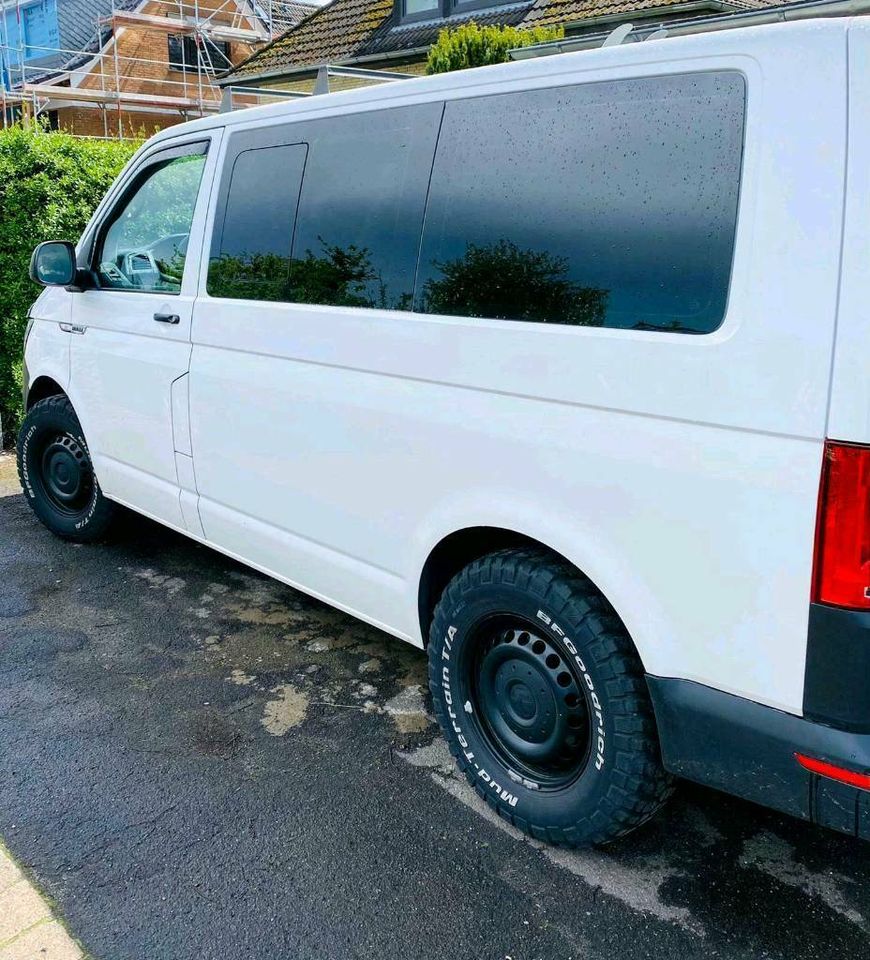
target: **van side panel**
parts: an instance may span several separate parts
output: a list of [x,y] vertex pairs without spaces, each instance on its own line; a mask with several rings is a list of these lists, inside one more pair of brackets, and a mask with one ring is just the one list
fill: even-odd
[[[815,443],[585,408],[295,360],[236,353],[229,378],[217,351],[194,351],[195,420],[202,409],[220,410],[225,438],[259,435],[260,454],[246,458],[248,517],[211,499],[199,468],[200,510],[208,538],[407,637],[418,636],[416,595],[419,573],[431,549],[449,532],[475,525],[501,527],[531,536],[565,555],[592,578],[622,615],[650,673],[696,680],[782,707],[802,703],[807,606],[820,453]],[[360,334],[348,323],[331,326],[337,339],[352,344]],[[223,402],[228,390],[246,392],[252,405]],[[429,360],[444,376],[450,359],[440,353]],[[372,331],[389,338],[391,321],[380,321]],[[266,450],[281,448],[280,461],[270,466]],[[220,324],[221,308],[214,305],[213,321]]]
[[843,245],[842,274],[827,436],[833,439],[858,443],[870,443],[870,301],[870,150],[870,25],[864,17],[851,20],[848,36],[849,50],[849,150]]
[[[815,513],[829,382],[838,276],[845,155],[845,28],[824,27],[803,47],[783,27],[696,38],[667,52],[668,40],[617,57],[609,51],[552,58],[546,83],[565,83],[710,69],[714,52],[715,69],[742,71],[748,91],[743,179],[731,290],[724,325],[707,336],[596,328],[566,328],[383,310],[219,299],[203,294],[196,303],[191,368],[191,427],[203,525],[209,540],[418,644],[417,589],[425,558],[442,537],[465,526],[498,525],[534,537],[564,554],[596,582],[626,622],[649,672],[702,683],[795,713],[801,712]],[[485,92],[490,74],[456,79],[462,97]],[[323,115],[343,110],[339,99],[323,106]]]

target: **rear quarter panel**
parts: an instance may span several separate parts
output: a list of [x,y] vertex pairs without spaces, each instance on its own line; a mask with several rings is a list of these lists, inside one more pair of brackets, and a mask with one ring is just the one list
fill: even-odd
[[848,35],[849,53],[849,149],[846,198],[844,208],[842,279],[837,325],[828,430],[831,439],[870,444],[870,301],[870,134],[870,24],[863,17],[851,21]]

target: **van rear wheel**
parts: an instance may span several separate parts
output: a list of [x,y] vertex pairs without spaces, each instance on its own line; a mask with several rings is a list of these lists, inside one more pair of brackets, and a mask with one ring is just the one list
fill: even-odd
[[510,549],[487,555],[464,568],[448,585],[435,610],[429,642],[429,677],[436,715],[458,765],[480,796],[506,820],[537,839],[570,847],[607,843],[629,832],[653,816],[670,795],[672,780],[662,767],[652,708],[641,663],[621,622],[594,586],[567,563],[536,549]]
[[93,468],[84,435],[73,407],[66,396],[51,396],[38,402],[28,411],[18,436],[17,452],[19,477],[26,497],[36,515],[46,527],[59,537],[78,542],[92,542],[101,538],[106,532],[115,515],[116,506],[103,496]]

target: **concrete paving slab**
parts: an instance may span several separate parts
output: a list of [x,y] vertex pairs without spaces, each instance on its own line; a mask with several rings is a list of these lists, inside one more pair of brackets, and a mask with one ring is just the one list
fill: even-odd
[[53,918],[51,907],[37,889],[32,885],[7,851],[0,846],[0,960],[80,960],[83,956],[82,951],[59,922]]

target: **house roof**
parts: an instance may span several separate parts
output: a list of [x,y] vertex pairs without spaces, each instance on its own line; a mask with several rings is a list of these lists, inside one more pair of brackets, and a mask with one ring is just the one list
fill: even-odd
[[[58,0],[58,13],[63,19],[66,35],[62,37],[63,47],[68,50],[96,50],[102,45],[101,39],[112,32],[104,25],[98,25],[99,20],[111,15],[113,10],[112,0]],[[144,0],[115,0],[114,9],[119,12],[133,11],[143,4]]]
[[319,4],[297,0],[272,0],[271,9],[272,20],[276,24],[286,24],[289,28],[296,25],[319,8]]
[[[220,82],[237,82],[314,68],[325,63],[343,63],[424,49],[434,42],[446,21],[441,18],[404,25],[395,24],[393,0],[332,0],[301,23],[270,43],[224,76]],[[687,0],[522,0],[448,19],[451,25],[473,20],[479,24],[500,24],[525,27],[575,25],[582,21],[626,14],[668,15],[668,8],[686,8]],[[722,0],[718,4],[706,3],[708,13],[723,9],[741,10],[781,5],[788,0]]]

